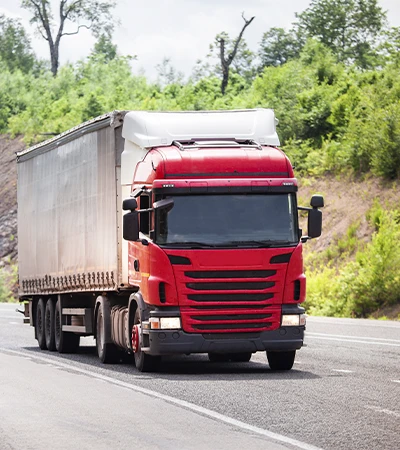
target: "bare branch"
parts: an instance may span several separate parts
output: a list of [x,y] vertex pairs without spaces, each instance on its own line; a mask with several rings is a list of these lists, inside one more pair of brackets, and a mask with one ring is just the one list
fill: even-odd
[[48,37],[45,36],[42,31],[39,27],[40,26],[37,26],[37,30],[42,37],[44,39],[48,41],[49,41]]
[[238,37],[235,42],[234,48],[232,52],[229,56],[227,60],[228,65],[230,65],[235,57],[241,40],[244,32],[247,27],[251,24],[255,17],[254,15],[250,20],[247,20],[244,16],[244,12],[242,12],[242,17],[245,22],[245,23]]
[[90,26],[86,25],[79,25],[77,30],[74,32],[62,33],[61,36],[72,35],[78,34],[80,29],[83,28],[89,29],[90,31],[91,27],[91,24]]

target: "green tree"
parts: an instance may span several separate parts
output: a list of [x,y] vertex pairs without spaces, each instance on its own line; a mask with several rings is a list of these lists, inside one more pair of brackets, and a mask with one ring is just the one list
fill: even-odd
[[381,54],[389,61],[393,61],[398,64],[400,61],[400,27],[392,27],[384,33],[384,39],[379,48]]
[[106,63],[116,58],[117,56],[117,45],[112,43],[112,41],[109,35],[103,33],[99,37],[91,53],[91,57],[95,58],[99,57],[103,58],[104,62]]
[[365,68],[369,66],[374,53],[377,41],[386,24],[386,14],[378,4],[378,0],[312,0],[310,6],[302,13],[296,14],[298,33],[317,38],[334,52],[340,61],[348,63],[355,63],[360,67]]
[[[89,29],[96,37],[104,33],[110,36],[113,29],[114,23],[111,13],[116,4],[115,0],[60,0],[58,9],[59,13],[58,24],[55,23],[49,0],[22,0],[21,6],[32,13],[31,23],[36,26],[39,33],[48,43],[50,52],[51,66],[51,70],[54,76],[57,75],[59,64],[59,48],[61,39],[65,36],[78,34],[82,28]],[[65,30],[72,23],[75,29],[71,31]]]
[[183,82],[184,74],[178,71],[172,66],[170,58],[164,57],[161,63],[156,65],[157,73],[158,71],[158,81],[162,87],[170,84],[181,83]]
[[8,18],[4,15],[0,15],[0,58],[7,68],[12,72],[18,69],[25,73],[31,71],[35,62],[35,57],[32,51],[30,41],[23,26],[21,24],[19,20]]
[[258,53],[261,63],[260,68],[262,69],[265,67],[282,65],[290,59],[298,57],[305,42],[300,36],[296,36],[295,32],[291,30],[288,32],[281,28],[276,28],[274,27],[263,34]]

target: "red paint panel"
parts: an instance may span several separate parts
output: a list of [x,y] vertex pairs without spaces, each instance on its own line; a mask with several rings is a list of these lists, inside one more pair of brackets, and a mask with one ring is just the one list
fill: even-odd
[[[287,273],[284,291],[283,303],[300,303],[304,302],[305,298],[306,288],[306,277],[304,273],[303,265],[302,244],[300,243],[292,254],[289,264],[288,263]],[[295,282],[297,279],[300,283],[300,292],[299,299],[295,300],[294,296],[295,290]]]
[[270,174],[272,178],[294,178],[293,170],[287,157],[281,150],[273,147],[263,147],[262,151],[255,149],[248,149],[235,147],[229,148],[198,148],[181,151],[175,146],[151,149],[142,162],[138,163],[134,179],[136,183],[150,184],[156,179],[165,181],[177,174],[186,174],[186,177],[175,177],[180,179],[191,178],[227,178],[231,179],[240,178],[269,178],[269,175],[256,175],[261,173]]

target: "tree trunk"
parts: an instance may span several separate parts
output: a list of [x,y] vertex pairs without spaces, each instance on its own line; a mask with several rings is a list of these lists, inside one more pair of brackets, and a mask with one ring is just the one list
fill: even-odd
[[59,50],[57,46],[51,43],[50,46],[51,67],[51,70],[54,77],[57,75],[59,64]]
[[223,67],[223,76],[221,86],[221,91],[222,95],[225,95],[225,92],[228,84],[229,78],[229,67]]

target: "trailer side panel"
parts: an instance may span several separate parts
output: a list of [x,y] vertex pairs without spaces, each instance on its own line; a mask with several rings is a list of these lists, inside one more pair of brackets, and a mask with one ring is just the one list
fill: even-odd
[[46,152],[46,146],[35,152],[20,159],[18,166],[18,238],[20,295],[61,292],[104,290],[114,290],[118,282],[118,256],[117,199],[115,128],[107,127],[82,135],[58,146],[52,146]]

